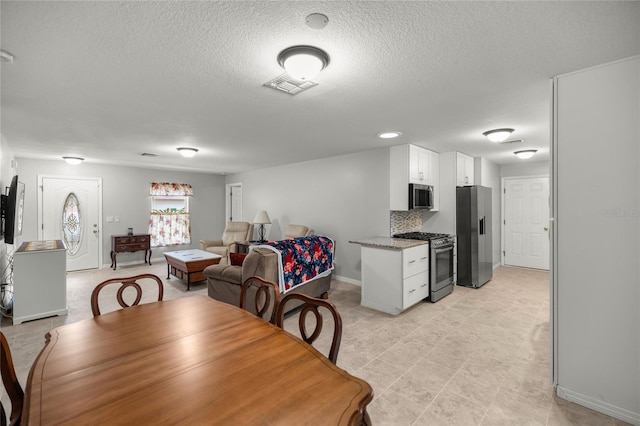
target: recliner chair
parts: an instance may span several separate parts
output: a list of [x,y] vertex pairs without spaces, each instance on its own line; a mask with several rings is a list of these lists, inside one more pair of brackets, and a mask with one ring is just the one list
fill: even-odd
[[314,230],[306,226],[302,225],[289,224],[286,229],[284,235],[283,239],[288,239],[300,237],[304,237],[314,235]]
[[220,240],[200,240],[200,249],[223,256],[219,264],[230,264],[229,254],[236,252],[236,242],[247,241],[252,240],[254,227],[252,223],[246,222],[228,222]]

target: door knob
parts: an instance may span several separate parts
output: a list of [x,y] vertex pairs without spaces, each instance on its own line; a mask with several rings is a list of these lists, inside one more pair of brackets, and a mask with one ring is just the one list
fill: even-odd
[[544,229],[546,231],[548,231],[548,227],[545,226]]

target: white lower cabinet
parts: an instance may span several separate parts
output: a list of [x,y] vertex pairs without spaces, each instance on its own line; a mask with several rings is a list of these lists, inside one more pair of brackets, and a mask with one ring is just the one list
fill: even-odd
[[362,268],[362,282],[361,305],[370,308],[391,314],[396,315],[429,296],[429,244],[423,244],[418,246],[405,249],[391,249],[365,246],[361,246]]

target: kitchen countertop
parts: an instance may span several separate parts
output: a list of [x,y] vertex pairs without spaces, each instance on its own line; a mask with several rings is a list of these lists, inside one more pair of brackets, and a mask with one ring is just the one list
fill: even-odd
[[427,244],[429,243],[428,241],[394,238],[378,236],[360,240],[349,240],[350,243],[358,244],[369,247],[376,248],[399,250],[405,249]]

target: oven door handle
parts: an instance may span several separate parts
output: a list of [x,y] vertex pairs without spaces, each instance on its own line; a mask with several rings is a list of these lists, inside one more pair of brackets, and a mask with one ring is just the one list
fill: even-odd
[[435,254],[438,254],[453,250],[453,246],[448,246],[448,247],[436,249],[433,250]]

